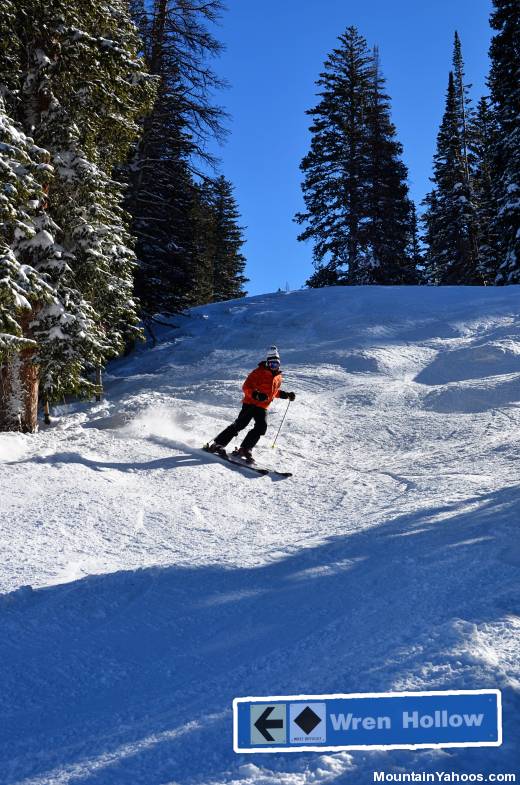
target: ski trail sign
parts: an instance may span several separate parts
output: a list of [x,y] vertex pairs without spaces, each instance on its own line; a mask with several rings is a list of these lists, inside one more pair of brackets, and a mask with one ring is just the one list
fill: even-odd
[[303,695],[236,698],[233,702],[233,746],[236,753],[324,751],[335,751],[361,749],[410,749],[456,747],[498,746],[502,745],[502,716],[501,693],[497,689],[451,691],[337,694],[331,695]]

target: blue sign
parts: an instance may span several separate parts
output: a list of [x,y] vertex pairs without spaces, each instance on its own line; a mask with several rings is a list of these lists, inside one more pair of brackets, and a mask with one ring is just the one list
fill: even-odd
[[501,694],[499,690],[450,691],[280,696],[236,698],[233,702],[234,724],[234,751],[240,753],[256,752],[334,751],[354,749],[410,749],[438,747],[499,746],[502,742]]

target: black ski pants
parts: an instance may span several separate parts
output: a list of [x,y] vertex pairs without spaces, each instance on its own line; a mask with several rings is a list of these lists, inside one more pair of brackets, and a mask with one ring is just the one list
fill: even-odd
[[267,410],[261,407],[251,404],[244,404],[236,420],[219,434],[214,441],[221,446],[226,447],[228,443],[254,419],[255,423],[254,427],[249,431],[242,442],[241,447],[245,449],[252,449],[257,443],[261,436],[265,434],[267,430]]

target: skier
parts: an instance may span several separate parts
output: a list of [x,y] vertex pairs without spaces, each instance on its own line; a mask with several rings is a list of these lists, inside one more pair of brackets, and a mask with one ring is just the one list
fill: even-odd
[[234,454],[243,459],[248,463],[255,463],[251,451],[261,436],[267,432],[267,409],[275,397],[295,401],[295,393],[281,390],[282,376],[280,369],[280,356],[276,346],[271,346],[267,353],[265,361],[261,361],[256,369],[248,375],[242,387],[244,394],[241,410],[236,420],[215,437],[214,441],[208,445],[207,450],[225,457],[226,453],[225,448],[232,439],[254,419],[255,425],[246,435],[240,447]]

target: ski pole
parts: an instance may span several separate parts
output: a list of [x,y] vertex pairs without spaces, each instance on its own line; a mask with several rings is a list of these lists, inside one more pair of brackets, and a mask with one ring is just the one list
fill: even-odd
[[288,411],[291,401],[290,399],[289,401],[286,410],[282,419],[277,433],[272,445],[272,448],[274,448],[282,427]]

